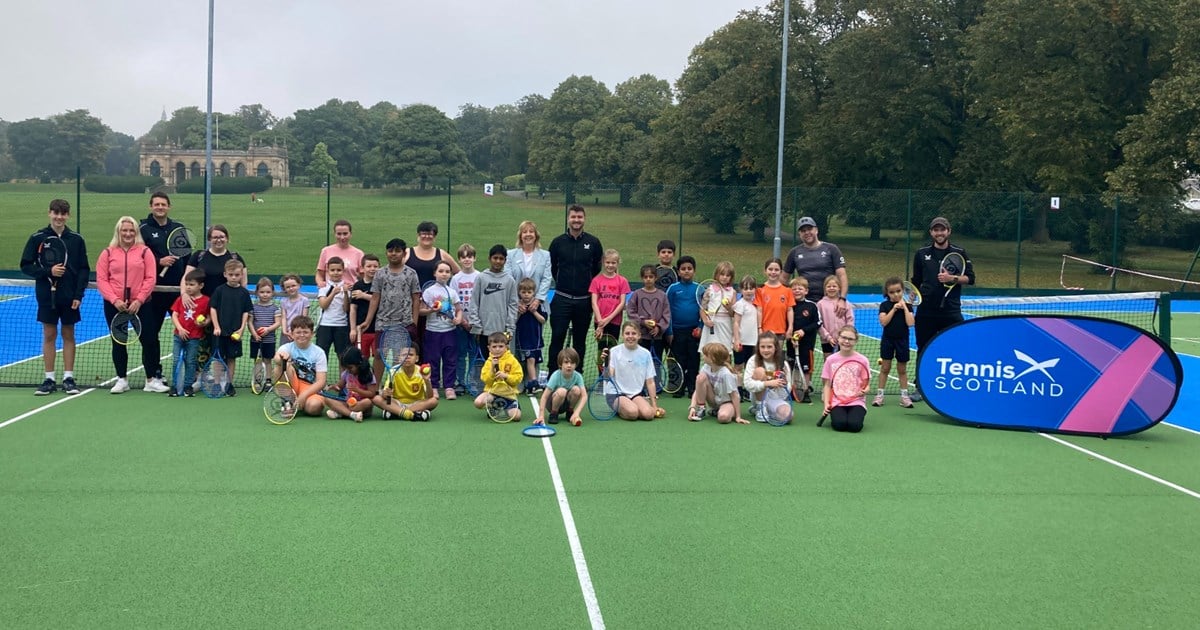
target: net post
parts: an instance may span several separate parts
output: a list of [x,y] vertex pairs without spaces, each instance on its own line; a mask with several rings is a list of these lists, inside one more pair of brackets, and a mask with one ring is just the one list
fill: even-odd
[[1158,323],[1159,337],[1168,347],[1172,347],[1171,312],[1171,294],[1167,292],[1160,293],[1158,304]]

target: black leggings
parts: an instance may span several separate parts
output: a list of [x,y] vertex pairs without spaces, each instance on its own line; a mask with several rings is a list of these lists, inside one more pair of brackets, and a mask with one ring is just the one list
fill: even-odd
[[584,365],[586,343],[591,328],[592,316],[590,299],[575,299],[557,295],[550,302],[551,341],[546,359],[548,373],[552,374],[558,367],[558,354],[564,347],[569,329],[572,335],[572,346],[578,354],[580,361],[579,366]]
[[833,407],[830,413],[831,425],[834,431],[851,432],[856,433],[861,431],[863,427],[866,413],[865,407],[855,405],[851,406],[841,406]]

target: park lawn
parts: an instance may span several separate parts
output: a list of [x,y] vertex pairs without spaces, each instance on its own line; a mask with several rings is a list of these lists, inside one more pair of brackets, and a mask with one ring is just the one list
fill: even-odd
[[[313,273],[318,250],[326,244],[332,221],[343,217],[354,223],[354,243],[366,251],[382,254],[385,242],[396,236],[412,242],[417,222],[430,219],[440,226],[438,246],[456,250],[461,243],[471,243],[480,253],[480,267],[492,244],[514,245],[517,224],[526,219],[536,221],[543,235],[543,247],[565,227],[562,193],[549,192],[544,200],[531,193],[529,200],[501,193],[488,198],[475,188],[456,187],[451,195],[441,191],[334,189],[327,204],[326,190],[311,188],[276,188],[261,195],[265,203],[252,204],[244,195],[213,195],[212,222],[225,225],[231,233],[231,247],[246,257],[253,274]],[[765,242],[756,242],[748,231],[718,235],[696,217],[615,205],[616,193],[604,191],[579,199],[586,205],[600,196],[601,206],[590,206],[587,229],[622,254],[622,275],[636,279],[639,265],[653,261],[657,241],[666,238],[680,243],[679,253],[693,256],[699,261],[698,278],[708,278],[716,261],[730,260],[738,277],[748,272],[760,277],[764,261],[771,256],[770,231]],[[73,203],[72,228],[78,219],[93,259],[110,240],[116,219],[124,214],[140,219],[148,214],[146,194],[83,194],[78,208],[73,185],[0,184],[0,213],[11,227],[0,240],[0,268],[15,270],[28,235],[46,224],[46,207],[51,198],[62,197]],[[924,232],[915,232],[910,244],[902,231],[883,231],[880,239],[870,240],[869,229],[835,223],[825,238],[839,245],[846,255],[852,284],[870,292],[890,275],[908,275],[912,253],[923,244]],[[976,268],[978,287],[1017,288],[1017,246],[1015,242],[955,237],[954,241],[967,249]],[[1061,289],[1059,275],[1067,243],[1058,241],[1043,244],[1021,243],[1020,288]],[[1152,247],[1130,247],[1125,258],[1138,268],[1173,277],[1183,277],[1193,257],[1191,252]],[[194,227],[204,224],[202,195],[174,195],[172,217]],[[784,253],[796,242],[791,231],[781,240]],[[1123,285],[1117,288],[1161,289],[1170,287]],[[1104,278],[1091,278],[1098,288],[1107,288]],[[1069,270],[1083,275],[1082,267]]]

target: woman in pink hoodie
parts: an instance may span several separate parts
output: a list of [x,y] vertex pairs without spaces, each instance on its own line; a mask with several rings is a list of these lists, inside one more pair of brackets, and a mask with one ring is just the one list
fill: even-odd
[[[153,253],[143,242],[137,222],[133,217],[124,216],[117,220],[112,240],[107,248],[100,253],[96,266],[96,281],[103,298],[106,321],[111,322],[118,312],[137,314],[142,305],[148,300],[155,286],[156,261]],[[118,378],[110,393],[118,394],[130,390],[127,378],[128,353],[126,346],[112,342],[112,357]]]

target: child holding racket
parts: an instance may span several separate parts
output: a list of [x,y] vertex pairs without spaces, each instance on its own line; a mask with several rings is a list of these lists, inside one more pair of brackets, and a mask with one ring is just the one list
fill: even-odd
[[587,404],[587,390],[581,374],[577,369],[579,362],[578,352],[568,346],[558,353],[558,363],[559,369],[550,375],[539,402],[538,413],[533,424],[557,424],[560,416],[569,415],[569,423],[579,427],[582,423],[582,413]]
[[601,353],[602,361],[606,358],[610,376],[617,390],[617,416],[627,420],[652,420],[665,414],[657,405],[657,397],[655,384],[656,372],[650,352],[639,345],[639,325],[631,321],[625,323],[620,330],[622,343]]
[[383,419],[399,418],[418,421],[428,421],[431,416],[431,411],[438,406],[438,399],[434,396],[428,373],[417,365],[418,351],[414,348],[408,348],[402,356],[399,369],[395,369],[388,380],[383,382],[381,391],[371,399],[373,404],[381,409]]
[[[776,418],[782,425],[790,421],[793,415],[789,393],[791,386],[791,369],[782,353],[779,339],[770,332],[759,335],[754,354],[746,362],[743,377],[743,385],[752,395],[752,406],[756,420],[760,422],[767,422],[769,418]],[[768,397],[768,391],[777,394]]]
[[671,327],[668,340],[672,354],[679,363],[684,373],[683,386],[672,396],[679,398],[692,395],[695,388],[695,381],[699,368],[700,309],[696,297],[696,284],[694,280],[696,261],[691,255],[680,256],[677,269],[678,280],[667,289],[667,297],[670,308]]
[[170,397],[186,396],[191,398],[194,394],[193,387],[196,377],[197,367],[197,356],[201,338],[205,336],[205,328],[210,324],[206,315],[209,311],[209,298],[203,295],[201,289],[206,274],[201,270],[195,269],[186,274],[183,279],[184,293],[192,298],[194,305],[191,309],[185,307],[182,296],[176,298],[170,310],[174,327],[174,349],[173,354],[176,362],[173,372],[172,387],[168,393]]
[[255,292],[257,299],[252,305],[251,328],[250,357],[254,360],[257,374],[257,366],[261,364],[268,365],[275,355],[277,338],[275,333],[282,325],[282,315],[280,307],[274,300],[274,282],[269,278],[264,276],[258,280]]
[[626,304],[626,297],[631,291],[628,281],[618,273],[620,258],[618,251],[614,249],[609,249],[604,252],[601,272],[592,279],[589,288],[595,329],[594,333],[596,340],[605,335],[616,337],[620,335],[623,314]]
[[[864,397],[869,388],[869,365],[866,357],[854,350],[859,337],[857,331],[853,326],[845,326],[838,331],[837,341],[840,349],[825,361],[821,375],[824,381],[824,386],[822,396],[825,412],[830,417],[832,427],[835,431],[858,432],[862,430],[867,410]],[[843,369],[847,374],[840,374]]]
[[493,404],[502,401],[508,417],[513,421],[521,419],[521,412],[517,399],[519,392],[517,388],[523,381],[523,372],[520,363],[508,348],[508,339],[502,332],[494,332],[486,338],[489,355],[483,364],[481,376],[485,389],[474,399],[474,406],[479,409],[484,409]]
[[758,311],[754,304],[757,287],[757,281],[752,275],[746,274],[740,282],[741,297],[734,305],[734,311],[732,327],[733,341],[733,361],[735,368],[735,373],[740,373],[741,369],[756,349],[756,341],[759,337],[759,326]]
[[719,423],[726,424],[732,422],[739,424],[750,424],[741,414],[741,398],[737,385],[737,379],[729,367],[730,355],[727,348],[722,344],[714,342],[706,345],[702,348],[701,355],[704,364],[696,380],[696,389],[689,408],[688,417],[690,421],[701,421],[706,413],[716,417]]
[[350,347],[339,358],[341,369],[340,379],[332,388],[340,396],[345,396],[344,401],[338,398],[324,397],[326,416],[332,419],[348,417],[356,422],[362,422],[365,416],[369,415],[373,406],[373,399],[378,392],[378,388],[368,360],[358,348]]
[[234,380],[236,360],[243,355],[241,335],[248,325],[253,308],[249,295],[242,285],[245,272],[244,264],[240,260],[230,259],[225,264],[225,274],[226,283],[218,287],[210,297],[210,315],[213,327],[214,347],[228,368],[228,381],[225,388],[225,396],[235,396]]
[[312,343],[315,325],[311,318],[306,315],[299,315],[290,322],[293,340],[282,345],[276,352],[275,359],[274,381],[285,380],[296,395],[295,412],[302,412],[311,416],[320,416],[325,402],[320,394],[327,384],[328,361],[325,352]]
[[526,277],[518,283],[518,313],[516,325],[516,345],[519,359],[523,362],[525,374],[528,378],[523,387],[524,393],[531,395],[538,393],[540,386],[538,379],[539,367],[542,363],[543,335],[543,326],[547,317],[546,306],[544,302],[534,305],[537,286],[533,278]]
[[839,304],[843,304],[842,299],[840,281],[836,275],[828,275],[823,282],[823,295],[817,302],[821,323],[819,332],[823,354],[827,356],[837,351],[837,345],[836,341],[837,333],[843,326],[855,326],[854,308],[843,308],[844,315],[839,316],[837,312]]
[[281,301],[282,321],[282,327],[281,340],[283,344],[293,341],[290,329],[290,323],[297,317],[303,315],[307,316],[310,305],[310,299],[300,293],[301,285],[301,280],[297,274],[287,274],[281,277],[280,285],[284,293],[284,297]]
[[880,367],[877,393],[872,402],[872,406],[881,407],[884,403],[884,394],[893,359],[895,359],[900,386],[900,407],[911,408],[913,404],[908,392],[907,364],[910,358],[909,339],[909,329],[915,324],[914,316],[909,305],[903,298],[903,281],[898,277],[889,277],[884,284],[884,298],[879,307],[879,320],[883,330],[880,345]]
[[[811,382],[812,367],[814,362],[814,349],[821,325],[820,314],[816,303],[808,299],[808,282],[802,275],[791,280],[790,285],[794,301],[792,323],[792,336],[790,340],[791,354],[799,365],[799,369],[806,375],[806,379]],[[810,387],[806,387],[800,402],[811,404]]]
[[453,274],[451,264],[441,259],[434,264],[434,284],[423,291],[419,310],[425,321],[424,348],[424,360],[431,370],[432,391],[435,397],[439,388],[444,386],[447,400],[454,400],[456,396],[453,386],[456,379],[458,349],[457,345],[456,330],[463,318],[462,307],[457,294],[448,287]]
[[734,267],[730,261],[721,261],[714,267],[713,282],[702,298],[700,313],[703,325],[700,341],[700,348],[711,342],[724,344],[731,355],[733,351],[733,307],[737,299],[737,292],[733,285]]
[[80,307],[88,281],[90,267],[83,238],[66,226],[70,213],[69,202],[56,198],[48,205],[49,225],[29,236],[21,257],[20,264],[22,272],[35,279],[35,289],[37,305],[37,321],[42,324],[42,352],[46,378],[34,393],[39,396],[51,394],[58,388],[55,379],[56,339],[61,332],[64,367],[63,392],[72,395],[80,393],[73,375],[76,349],[74,327],[80,319]]
[[765,263],[764,268],[767,279],[764,285],[755,291],[754,302],[758,311],[760,326],[759,332],[772,332],[783,339],[790,339],[793,328],[793,323],[795,300],[792,290],[781,283],[782,263],[778,258],[772,258]]

